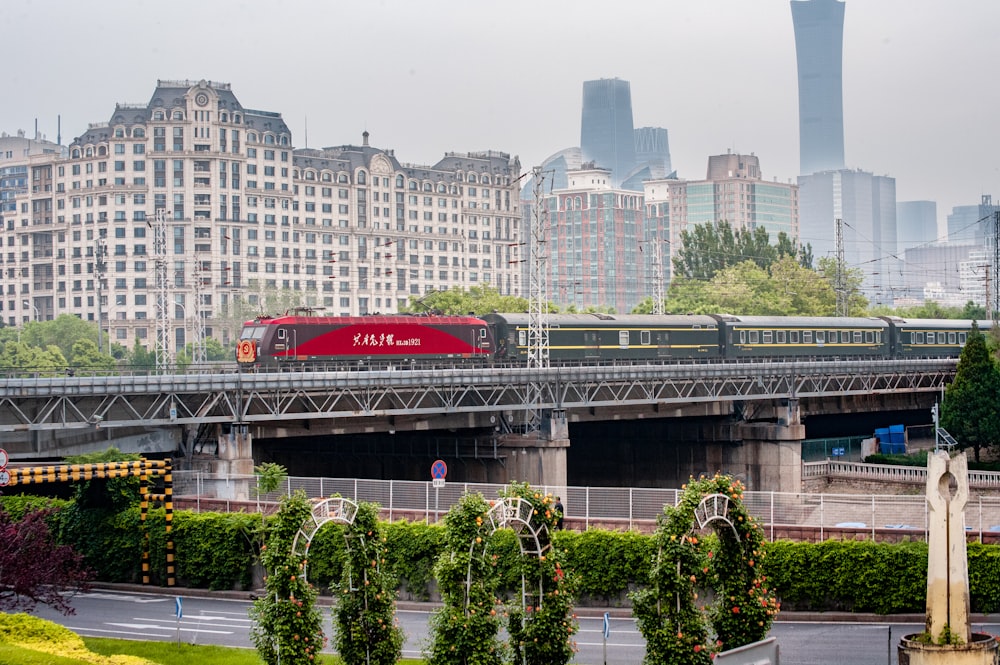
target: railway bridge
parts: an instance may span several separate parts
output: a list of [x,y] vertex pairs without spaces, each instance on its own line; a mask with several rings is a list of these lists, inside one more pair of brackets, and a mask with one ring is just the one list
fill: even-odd
[[[464,369],[244,373],[231,371],[157,375],[14,377],[0,379],[0,439],[14,461],[48,459],[109,446],[146,453],[179,451],[190,462],[197,450],[211,450],[211,469],[225,475],[253,473],[255,447],[299,436],[336,453],[339,437],[377,432],[388,438],[414,432],[446,431],[471,433],[480,461],[463,480],[497,482],[520,480],[553,486],[566,486],[571,424],[657,419],[672,423],[671,438],[689,445],[688,473],[719,468],[743,476],[751,488],[798,492],[801,485],[801,442],[805,437],[804,419],[816,415],[928,409],[955,375],[956,359],[727,362],[651,365],[555,367],[540,369],[488,367]],[[614,464],[618,442],[611,441],[603,464]],[[541,428],[526,427],[534,419]]]

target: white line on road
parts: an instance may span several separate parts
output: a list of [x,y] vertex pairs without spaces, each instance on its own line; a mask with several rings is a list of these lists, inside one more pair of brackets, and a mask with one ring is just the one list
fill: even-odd
[[88,598],[122,601],[138,603],[157,603],[166,602],[170,599],[164,598],[147,598],[135,596],[97,592],[93,593],[79,594]]
[[[75,627],[67,626],[68,629],[76,633],[83,635],[90,633],[107,633],[121,635],[128,635],[137,636],[145,638],[154,637],[169,637],[171,633],[158,634],[129,632],[121,630],[111,630],[85,627]],[[162,629],[158,625],[156,629]]]

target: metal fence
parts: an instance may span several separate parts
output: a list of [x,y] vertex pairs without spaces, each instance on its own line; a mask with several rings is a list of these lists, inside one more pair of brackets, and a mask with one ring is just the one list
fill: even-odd
[[[480,493],[488,499],[497,497],[506,485],[474,483],[447,483],[443,488],[434,488],[430,482],[349,478],[288,477],[281,491],[254,497],[255,476],[220,476],[194,471],[174,472],[174,496],[184,506],[195,510],[273,512],[281,495],[302,489],[310,499],[336,495],[379,504],[389,520],[404,519],[437,522],[466,493]],[[911,495],[868,495],[747,491],[743,496],[747,509],[761,522],[768,539],[785,537],[796,528],[818,530],[818,538],[861,535],[876,540],[925,537],[928,523],[926,500],[922,492]],[[593,487],[559,487],[543,486],[538,489],[561,497],[569,524],[582,528],[598,527],[650,531],[665,505],[675,505],[681,492],[677,489]],[[1000,496],[980,495],[970,499],[965,512],[967,530],[979,535],[994,533],[1000,538]]]

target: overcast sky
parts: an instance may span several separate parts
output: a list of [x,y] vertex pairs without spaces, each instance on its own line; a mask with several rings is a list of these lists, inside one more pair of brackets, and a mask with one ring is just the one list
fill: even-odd
[[[797,85],[793,30],[788,0],[509,1],[385,0],[381,2],[225,0],[1,0],[0,16],[6,61],[0,131],[38,130],[54,141],[60,114],[64,145],[85,131],[87,123],[109,121],[116,102],[147,103],[159,78],[227,81],[244,107],[283,113],[297,147],[313,147],[359,143],[366,128],[373,145],[394,150],[401,162],[432,164],[449,151],[499,150],[518,155],[525,170],[562,148],[579,145],[582,81],[616,76],[631,81],[635,125],[667,127],[673,164],[681,178],[704,179],[708,155],[734,151],[758,154],[765,179],[793,180],[798,173]],[[843,85],[847,166],[896,177],[898,200],[937,200],[939,224],[955,205],[977,204],[984,193],[1000,199],[1000,89],[996,66],[1000,61],[1000,3],[995,0],[846,0]]]

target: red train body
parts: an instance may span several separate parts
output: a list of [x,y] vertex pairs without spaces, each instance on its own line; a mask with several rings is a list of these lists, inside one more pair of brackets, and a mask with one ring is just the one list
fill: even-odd
[[383,361],[395,362],[487,358],[494,354],[495,344],[490,327],[481,319],[470,316],[425,316],[377,315],[354,317],[329,317],[286,315],[274,317],[260,317],[245,324],[237,344],[236,357],[239,365],[268,367],[305,363]]

